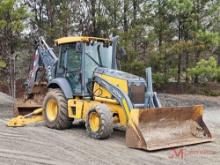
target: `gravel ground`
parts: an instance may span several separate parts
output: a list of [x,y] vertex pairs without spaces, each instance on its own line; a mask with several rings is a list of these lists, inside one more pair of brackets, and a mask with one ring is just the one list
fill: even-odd
[[0,119],[3,118],[7,118],[12,117],[12,112],[13,98],[1,92],[0,93]]
[[190,146],[175,149],[170,149],[151,152],[127,148],[125,144],[125,132],[121,131],[114,131],[113,135],[108,140],[95,140],[86,136],[85,129],[83,126],[78,125],[74,125],[72,129],[61,131],[49,129],[45,127],[41,124],[18,128],[9,128],[5,126],[5,124],[11,115],[9,111],[12,100],[10,97],[0,93],[0,155],[0,164],[18,165],[47,164],[51,165],[86,164],[136,164],[156,164],[160,165],[179,164],[183,165],[188,164],[205,164],[207,165],[220,164],[220,108],[218,108],[219,103],[217,98],[199,96],[187,95],[182,96],[161,94],[159,96],[163,105],[167,106],[172,105],[187,105],[205,103],[206,109],[204,116],[204,120],[210,130],[215,138],[214,142]]

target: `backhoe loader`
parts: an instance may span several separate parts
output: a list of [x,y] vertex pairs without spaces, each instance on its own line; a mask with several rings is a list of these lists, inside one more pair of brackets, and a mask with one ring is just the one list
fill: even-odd
[[17,101],[14,111],[19,116],[9,121],[7,126],[23,126],[32,122],[36,122],[44,120],[47,127],[60,130],[70,128],[74,119],[82,119],[85,123],[86,131],[89,136],[96,139],[104,139],[109,137],[112,133],[115,125],[124,126],[126,129],[126,146],[146,150],[155,150],[187,145],[212,141],[212,136],[202,119],[203,109],[203,105],[195,105],[191,107],[162,107],[156,93],[153,92],[151,67],[146,69],[146,81],[144,78],[121,71],[117,69],[116,53],[116,48],[118,37],[107,39],[92,37],[80,37],[63,37],[54,41],[59,50],[59,54],[55,55],[54,51],[50,48],[42,37],[39,38],[37,47],[26,84],[26,96],[22,99]]

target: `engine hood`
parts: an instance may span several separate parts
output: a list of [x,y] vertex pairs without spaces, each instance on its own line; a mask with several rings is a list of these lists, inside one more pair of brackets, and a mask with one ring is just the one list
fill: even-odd
[[131,82],[137,81],[141,81],[141,82],[145,81],[145,79],[141,77],[125,72],[117,70],[106,68],[97,68],[94,73],[94,75],[104,74],[109,76],[121,79],[127,80],[128,82],[133,81]]

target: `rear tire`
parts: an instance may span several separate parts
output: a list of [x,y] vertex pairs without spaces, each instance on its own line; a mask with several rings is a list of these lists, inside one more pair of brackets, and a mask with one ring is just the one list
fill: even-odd
[[96,139],[105,139],[109,137],[113,131],[113,119],[111,110],[104,104],[99,104],[89,110],[89,111],[86,118],[86,131],[88,135],[89,136]]
[[46,122],[46,126],[50,128],[57,129],[67,129],[71,127],[74,119],[68,117],[68,113],[67,108],[68,108],[67,103],[67,101],[63,93],[60,89],[51,89],[46,95],[44,99],[43,106],[43,115]]

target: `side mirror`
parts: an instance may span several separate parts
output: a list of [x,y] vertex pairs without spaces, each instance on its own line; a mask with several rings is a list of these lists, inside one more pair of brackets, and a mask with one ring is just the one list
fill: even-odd
[[125,49],[123,48],[119,48],[118,59],[121,59],[126,58],[127,54]]

